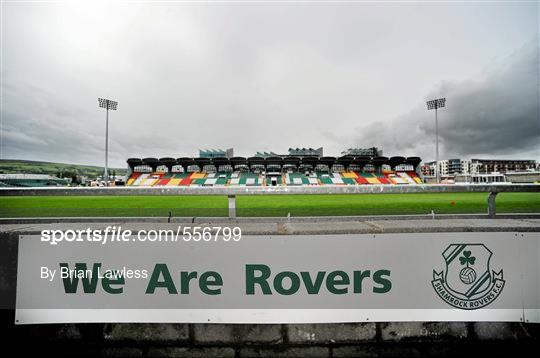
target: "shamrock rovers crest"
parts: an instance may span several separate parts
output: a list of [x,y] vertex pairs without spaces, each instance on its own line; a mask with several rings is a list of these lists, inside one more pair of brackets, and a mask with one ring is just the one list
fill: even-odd
[[490,261],[492,253],[484,244],[453,244],[448,246],[442,254],[446,265],[445,270],[438,272],[434,270],[432,284],[437,294],[447,303],[457,308],[469,310],[481,308],[488,305],[498,297],[504,286],[503,271],[496,272],[490,270]]

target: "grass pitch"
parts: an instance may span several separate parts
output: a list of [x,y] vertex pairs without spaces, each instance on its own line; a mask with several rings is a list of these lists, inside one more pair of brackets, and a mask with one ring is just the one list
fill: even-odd
[[[237,196],[237,216],[288,216],[323,216],[368,215],[427,214],[433,212],[440,214],[487,213],[487,193],[430,193],[428,194],[374,194],[352,195],[297,195]],[[191,216],[227,216],[227,198],[223,196],[180,196],[176,197],[162,196],[76,196],[72,197],[50,196],[36,197],[0,197],[0,217],[119,217],[168,216],[170,212],[174,217]],[[497,198],[497,213],[540,213],[540,193],[500,193]]]

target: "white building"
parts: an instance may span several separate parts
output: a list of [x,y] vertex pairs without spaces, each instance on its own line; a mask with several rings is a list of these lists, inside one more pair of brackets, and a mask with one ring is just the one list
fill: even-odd
[[[529,175],[517,175],[514,173],[528,173],[534,170],[537,164],[532,160],[503,160],[481,159],[449,159],[447,160],[440,160],[437,165],[441,182],[446,183],[459,182],[482,183],[515,181],[518,182],[524,181],[535,182],[537,177]],[[435,162],[426,162],[421,167],[421,171],[426,181],[435,181]]]

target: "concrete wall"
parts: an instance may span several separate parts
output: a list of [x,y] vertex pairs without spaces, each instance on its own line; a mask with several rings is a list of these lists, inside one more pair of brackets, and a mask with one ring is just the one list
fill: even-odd
[[[476,354],[499,356],[521,355],[538,345],[539,325],[508,323],[379,323],[343,324],[283,325],[129,324],[72,324],[11,327],[7,332],[3,333],[4,345],[14,345],[18,353],[27,352],[44,354],[48,353],[56,356],[155,357],[171,356],[176,357],[327,357],[389,356],[456,355],[470,356]],[[2,317],[3,328],[7,327],[9,317]]]

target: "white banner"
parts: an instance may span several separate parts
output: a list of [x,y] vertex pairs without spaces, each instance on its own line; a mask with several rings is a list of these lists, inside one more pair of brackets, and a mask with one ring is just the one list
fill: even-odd
[[268,323],[306,323],[384,321],[505,321],[540,322],[539,234],[506,232],[478,233],[433,233],[362,235],[325,235],[229,236],[227,241],[222,235],[196,241],[191,238],[178,240],[128,236],[107,242],[71,239],[55,243],[48,236],[21,236],[19,246],[16,323],[105,322]]

